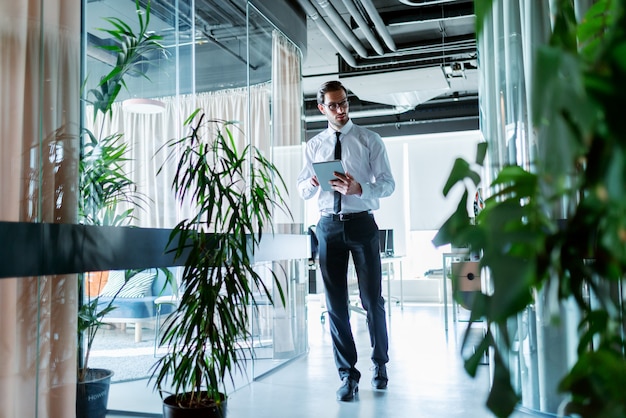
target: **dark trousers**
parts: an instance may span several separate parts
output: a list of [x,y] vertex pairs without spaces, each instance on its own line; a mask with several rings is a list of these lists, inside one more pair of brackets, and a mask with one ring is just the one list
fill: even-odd
[[374,363],[382,365],[388,362],[388,339],[385,310],[381,287],[381,266],[378,227],[372,215],[346,221],[335,220],[325,217],[321,217],[316,230],[317,237],[319,241],[319,261],[325,287],[327,306],[335,360],[340,378],[348,376],[358,381],[361,373],[355,367],[357,360],[357,352],[350,324],[349,301],[349,294],[347,278],[349,255],[352,254],[357,277],[360,299],[366,315],[372,350],[371,358]]

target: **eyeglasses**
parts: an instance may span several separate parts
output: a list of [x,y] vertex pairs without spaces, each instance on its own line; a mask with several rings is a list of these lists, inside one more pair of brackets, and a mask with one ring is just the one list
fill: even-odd
[[349,103],[348,99],[346,99],[342,101],[337,103],[331,103],[325,104],[327,103],[322,103],[323,106],[332,111],[336,111],[340,106],[342,109],[346,109],[349,105]]

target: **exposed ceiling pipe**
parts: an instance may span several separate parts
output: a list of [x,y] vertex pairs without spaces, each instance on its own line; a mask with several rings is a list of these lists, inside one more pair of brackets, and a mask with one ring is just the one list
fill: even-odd
[[311,4],[309,0],[298,0],[298,2],[310,19],[317,25],[320,30],[326,37],[336,50],[346,62],[349,66],[356,67],[357,64],[355,59],[340,39],[336,36],[334,31],[329,26],[319,15],[316,8]]
[[[307,15],[317,26],[329,41],[336,51],[343,59],[347,65],[355,69],[388,65],[388,62],[382,63],[377,63],[378,55],[362,56],[359,60],[337,35],[334,29],[329,26],[325,16],[321,15],[315,5],[316,3],[324,0],[298,0],[299,5],[301,6]],[[385,52],[378,56],[391,58],[392,57],[399,58],[394,60],[392,64],[401,64],[405,62],[423,61],[424,58],[417,58],[410,55],[426,53],[430,57],[429,52],[432,47],[416,48],[410,48],[398,50],[391,36],[378,12],[370,0],[343,0],[346,5],[348,1],[352,3],[359,1],[372,21],[383,40],[389,38],[386,44],[393,52]],[[455,46],[454,43],[445,45],[445,52],[451,52],[458,48],[465,49],[475,45],[475,39],[471,45],[460,44]],[[412,57],[405,59],[401,58],[411,56]],[[358,15],[362,13],[357,9]],[[366,7],[372,7],[368,11]],[[346,24],[342,17],[341,21]]]
[[359,39],[354,34],[351,29],[340,15],[332,4],[327,0],[317,0],[318,5],[324,9],[327,16],[331,19],[335,26],[343,35],[348,41],[359,55],[364,58],[368,56],[367,51]]
[[426,1],[404,0],[400,0],[398,1],[402,3],[409,6],[419,7],[422,6],[429,6],[436,5],[453,2],[458,0],[440,0]]
[[368,41],[374,49],[379,55],[384,55],[384,50],[381,44],[378,40],[373,32],[357,8],[352,0],[343,0],[344,5],[361,30]]
[[[439,54],[439,56],[443,56],[442,53],[446,53],[446,56],[456,53],[464,53],[468,50],[475,50],[476,46],[476,42],[475,39],[470,39],[452,42],[412,47],[399,49],[395,52],[391,53],[387,53],[383,56],[386,58],[401,58],[409,56],[409,60],[415,59],[415,55]],[[358,64],[363,66],[374,65],[381,58],[374,56],[372,56],[360,61],[364,61]],[[403,62],[401,61],[389,61],[395,64]],[[364,62],[368,60],[372,60],[370,64]]]
[[396,51],[397,47],[378,12],[376,8],[372,3],[371,0],[359,0],[365,9],[373,23],[379,34],[387,46],[391,51]]

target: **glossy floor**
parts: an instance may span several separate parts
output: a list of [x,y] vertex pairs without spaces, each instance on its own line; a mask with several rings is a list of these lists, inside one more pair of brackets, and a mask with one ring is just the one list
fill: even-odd
[[[363,375],[358,396],[353,402],[337,402],[335,392],[340,383],[333,361],[328,323],[320,320],[323,308],[314,296],[308,303],[309,352],[261,378],[230,393],[228,404],[228,418],[462,418],[488,418],[494,416],[485,407],[489,384],[489,364],[481,365],[476,377],[472,378],[464,371],[461,353],[461,342],[468,323],[464,322],[451,323],[446,333],[442,305],[405,304],[404,308],[393,304],[389,324],[390,351],[389,384],[387,390],[375,390],[370,386],[371,370],[369,340],[364,316],[354,313],[351,321],[360,356],[358,367]],[[110,417],[143,416],[159,417],[160,401],[158,397],[142,398],[126,383],[111,390],[123,391],[129,404],[134,404],[136,410],[147,414],[111,414]],[[474,336],[482,331],[480,324],[474,324],[471,331]],[[515,418],[532,416],[516,411]],[[145,382],[136,382],[145,393]],[[459,320],[467,314],[461,309]]]
[[[359,352],[359,361],[357,366],[363,375],[356,400],[349,402],[336,401],[335,392],[340,383],[334,364],[328,323],[321,321],[322,306],[313,296],[308,302],[309,353],[258,380],[231,393],[228,402],[228,418],[235,418],[336,418],[393,418],[397,417],[454,418],[483,418],[492,416],[484,406],[488,390],[489,365],[480,366],[478,375],[473,379],[464,371],[460,344],[467,322],[451,323],[447,333],[444,328],[443,307],[439,305],[405,304],[403,309],[398,305],[392,305],[389,325],[390,361],[388,365],[389,385],[386,390],[376,390],[370,386],[371,371],[369,339],[364,316],[354,312],[351,321]],[[150,400],[150,408],[143,409],[154,417],[154,404]]]

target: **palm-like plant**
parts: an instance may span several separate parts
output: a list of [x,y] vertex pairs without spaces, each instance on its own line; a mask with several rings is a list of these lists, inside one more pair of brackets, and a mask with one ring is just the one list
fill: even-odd
[[[127,160],[128,143],[122,142],[123,135],[119,133],[109,135],[99,139],[94,136],[92,132],[86,129],[85,133],[87,140],[83,142],[82,153],[79,164],[80,182],[79,218],[86,224],[93,225],[123,226],[128,224],[132,218],[134,210],[133,194],[135,185],[125,171],[124,165]],[[123,202],[132,204],[123,213],[117,213],[118,204]]]
[[[253,292],[257,289],[272,301],[272,289],[265,284],[254,266],[254,253],[265,230],[272,228],[272,215],[275,210],[287,210],[281,192],[285,185],[276,167],[255,148],[249,145],[240,152],[236,147],[231,131],[232,123],[205,120],[207,116],[196,111],[186,120],[192,132],[183,139],[173,141],[168,145],[177,149],[180,154],[172,186],[177,198],[193,207],[193,214],[175,227],[169,241],[176,250],[175,256],[184,258],[185,265],[181,280],[182,293],[178,307],[163,334],[162,343],[168,346],[168,353],[154,364],[152,378],[161,394],[172,388],[173,392],[164,402],[187,407],[199,407],[209,404],[221,412],[221,404],[225,397],[224,387],[225,379],[236,371],[241,371],[246,359],[239,356],[242,342],[249,334],[249,306],[254,303]],[[283,302],[283,293],[276,276],[272,271],[274,284]]]

